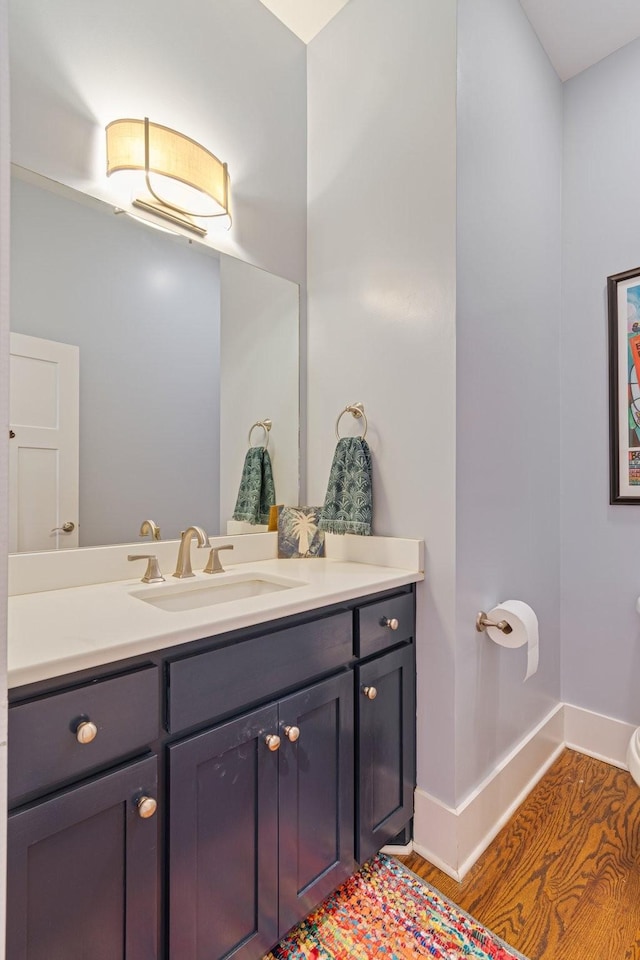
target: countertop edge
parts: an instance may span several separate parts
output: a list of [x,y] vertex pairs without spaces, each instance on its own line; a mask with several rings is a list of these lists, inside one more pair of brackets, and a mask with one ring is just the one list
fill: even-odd
[[193,641],[224,635],[239,629],[248,628],[360,598],[364,598],[424,580],[423,571],[396,570],[360,564],[353,564],[361,569],[368,566],[367,573],[371,573],[371,582],[348,585],[341,589],[334,586],[323,594],[318,592],[308,597],[293,597],[288,601],[282,598],[280,603],[268,609],[251,609],[239,615],[235,610],[232,616],[219,616],[214,620],[173,630],[156,631],[119,643],[75,650],[68,655],[62,654],[48,660],[44,660],[8,668],[8,688],[12,689],[93,668],[189,643]]

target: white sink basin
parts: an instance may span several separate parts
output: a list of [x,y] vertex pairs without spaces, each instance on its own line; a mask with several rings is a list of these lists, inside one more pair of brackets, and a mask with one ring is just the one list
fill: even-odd
[[130,595],[163,610],[171,612],[182,612],[244,599],[305,585],[304,581],[257,573],[245,573],[247,574],[213,575],[212,580],[178,581],[161,586],[149,585],[146,590],[131,591]]

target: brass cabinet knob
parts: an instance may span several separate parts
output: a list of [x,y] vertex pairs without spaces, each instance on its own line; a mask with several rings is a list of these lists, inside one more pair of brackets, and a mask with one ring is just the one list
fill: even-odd
[[156,813],[157,807],[157,802],[153,797],[143,796],[137,800],[137,808],[139,816],[144,819],[150,818]]
[[96,737],[98,733],[98,728],[92,721],[81,721],[78,725],[75,732],[76,738],[79,743],[84,745],[92,742]]
[[292,725],[288,725],[284,727],[284,732],[289,741],[293,743],[299,739],[300,735],[300,731],[299,727]]
[[274,752],[278,750],[281,744],[280,736],[274,734],[270,734],[265,737],[265,743],[270,751]]
[[373,686],[366,686],[362,688],[363,695],[370,700],[374,700],[377,696],[377,689]]
[[387,627],[392,630],[395,631],[399,628],[399,623],[398,619],[385,617],[381,622],[383,626]]

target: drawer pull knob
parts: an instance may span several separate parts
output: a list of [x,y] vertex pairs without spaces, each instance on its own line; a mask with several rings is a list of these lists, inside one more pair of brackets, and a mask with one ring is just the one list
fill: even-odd
[[397,618],[391,618],[385,617],[381,622],[383,626],[387,627],[395,632],[399,626],[399,622]]
[[300,735],[300,731],[299,727],[292,725],[288,725],[284,727],[284,732],[289,741],[293,743],[299,739]]
[[277,751],[280,747],[281,741],[279,736],[274,734],[270,734],[265,737],[265,743],[269,750],[273,752]]
[[98,733],[98,728],[92,721],[81,721],[76,728],[76,738],[79,743],[84,745],[92,742],[96,737]]
[[146,796],[138,798],[137,805],[138,813],[141,818],[146,819],[151,817],[156,813],[157,807],[157,802],[154,798]]
[[365,697],[370,700],[374,700],[377,696],[377,689],[373,686],[365,686],[362,691]]

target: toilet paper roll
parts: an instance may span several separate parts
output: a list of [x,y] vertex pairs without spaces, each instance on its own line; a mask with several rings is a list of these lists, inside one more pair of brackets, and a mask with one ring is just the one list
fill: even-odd
[[537,671],[539,656],[539,637],[537,616],[529,605],[519,600],[510,600],[501,603],[488,612],[487,619],[497,622],[504,620],[510,625],[511,631],[506,633],[495,627],[487,626],[487,632],[491,640],[503,647],[518,648],[527,645],[527,667],[523,683]]

